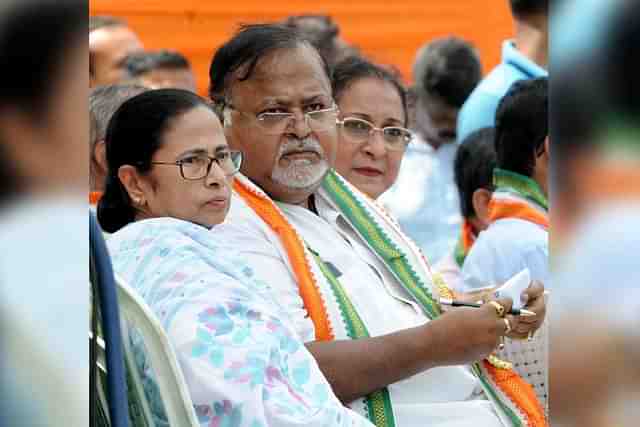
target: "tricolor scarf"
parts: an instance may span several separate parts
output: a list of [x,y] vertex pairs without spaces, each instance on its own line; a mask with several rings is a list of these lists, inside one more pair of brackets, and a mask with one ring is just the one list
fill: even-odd
[[516,218],[534,223],[548,230],[549,226],[548,205],[547,199],[538,184],[530,178],[507,170],[496,168],[494,170],[493,177],[495,189],[489,204],[489,219],[492,223],[500,219],[509,218]]
[[[285,249],[298,284],[301,297],[314,324],[317,340],[355,339],[369,336],[368,330],[342,286],[319,256],[306,247],[302,239],[275,203],[259,189],[244,177],[238,176],[234,184],[234,190],[272,230],[278,237]],[[430,267],[415,244],[402,233],[397,225],[377,204],[357,190],[332,170],[323,181],[322,188],[316,192],[316,196],[324,198],[336,208],[383,262],[398,281],[421,307],[428,318],[434,319],[441,314],[440,307],[433,295],[437,295]],[[497,369],[485,361],[473,364],[472,368],[479,378],[486,395],[490,399],[503,422],[515,427],[534,427],[547,426],[544,414],[533,389],[512,370]],[[370,420],[378,427],[394,427],[395,423],[391,399],[388,389],[384,388],[351,405],[362,405],[359,410],[368,414]]]
[[462,225],[461,235],[455,247],[454,252],[454,258],[458,266],[462,268],[464,261],[476,239],[476,236],[472,224],[465,218]]

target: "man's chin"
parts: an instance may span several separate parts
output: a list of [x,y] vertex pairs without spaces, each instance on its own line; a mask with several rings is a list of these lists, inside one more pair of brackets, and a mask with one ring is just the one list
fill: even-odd
[[328,168],[319,179],[314,180],[311,182],[304,182],[307,180],[279,180],[273,176],[271,179],[271,191],[267,191],[274,200],[286,203],[292,203],[297,204],[305,202],[311,194],[313,194],[321,185],[321,184],[329,170]]

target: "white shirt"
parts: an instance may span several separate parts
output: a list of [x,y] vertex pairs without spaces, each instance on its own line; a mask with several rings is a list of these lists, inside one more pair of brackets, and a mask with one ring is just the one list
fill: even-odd
[[337,278],[346,289],[352,302],[367,325],[379,324],[381,329],[377,331],[369,331],[372,336],[384,335],[401,329],[413,327],[423,324],[428,320],[421,309],[402,286],[394,278],[385,266],[346,222],[338,212],[331,207],[323,199],[316,198],[316,205],[320,217],[311,211],[303,207],[278,203],[290,222],[299,232],[311,249],[319,253],[322,261],[331,263],[341,274]]
[[280,303],[287,308],[291,323],[303,342],[313,341],[315,337],[314,325],[307,312],[299,292],[285,248],[273,232],[245,203],[237,194],[233,191],[230,209],[224,222],[212,228],[212,232],[224,243],[236,248],[254,272],[255,281],[263,281]]
[[459,197],[454,180],[453,164],[458,145],[453,143],[443,145],[436,150],[422,140],[416,140],[409,145],[404,155],[398,177],[394,185],[378,199],[397,219],[405,233],[415,241],[431,263],[436,263],[453,249],[458,239],[462,220],[460,213]]
[[548,290],[550,286],[550,280],[548,256],[548,232],[542,227],[529,221],[513,218],[506,218],[495,221],[484,231],[480,233],[465,260],[462,270],[465,291],[471,291],[490,286],[500,285],[524,269],[528,267],[532,280],[541,281]]
[[[296,230],[309,247],[320,254],[323,261],[331,263],[341,274],[338,278],[368,329],[371,336],[378,336],[423,324],[428,320],[382,263],[344,220],[338,212],[317,197],[316,204],[320,216],[302,207],[283,204],[278,204]],[[389,386],[397,424],[404,427],[439,426],[471,427],[476,426],[497,427],[502,425],[490,402],[477,398],[481,395],[478,381],[464,365],[434,368]],[[224,223],[213,228],[212,232],[227,243],[236,246],[252,270],[256,280],[264,281],[289,312],[290,318],[296,326],[298,335],[305,341],[315,340],[313,324],[307,314],[285,252],[274,233],[234,194],[229,215]]]

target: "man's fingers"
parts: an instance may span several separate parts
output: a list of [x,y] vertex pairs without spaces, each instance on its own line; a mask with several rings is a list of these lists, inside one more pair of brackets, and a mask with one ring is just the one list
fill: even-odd
[[521,296],[521,300],[524,305],[542,296],[544,292],[544,285],[540,281],[534,280],[529,286],[529,287],[522,292]]

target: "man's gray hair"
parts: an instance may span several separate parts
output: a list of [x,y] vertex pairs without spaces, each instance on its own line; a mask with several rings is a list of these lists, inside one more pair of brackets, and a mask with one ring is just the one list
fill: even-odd
[[420,97],[427,96],[437,98],[453,107],[460,108],[468,96],[482,78],[482,69],[479,55],[477,51],[468,41],[451,36],[433,40],[419,49],[413,67],[413,75],[416,94]]
[[89,19],[89,33],[102,28],[123,26],[127,26],[127,22],[122,19],[110,16],[90,16]]
[[100,86],[92,90],[89,96],[89,107],[91,112],[95,115],[96,121],[96,131],[95,138],[92,142],[91,152],[92,154],[96,143],[101,140],[104,140],[109,122],[112,116],[122,104],[133,97],[149,90],[148,88],[140,85],[132,85],[119,84],[115,85]]

